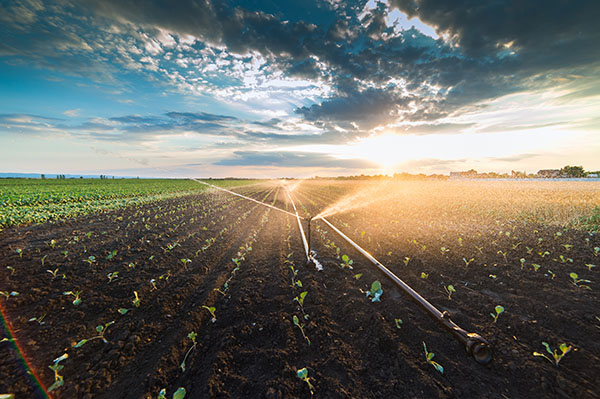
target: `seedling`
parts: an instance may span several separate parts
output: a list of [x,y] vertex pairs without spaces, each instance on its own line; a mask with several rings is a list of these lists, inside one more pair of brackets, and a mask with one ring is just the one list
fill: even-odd
[[372,296],[373,298],[370,300],[373,302],[380,302],[380,298],[383,293],[382,286],[381,288],[381,283],[377,280],[375,280],[372,284],[370,290],[366,292],[366,296],[367,298]]
[[584,287],[588,289],[592,289],[588,286],[584,285],[579,285],[582,283],[591,283],[591,281],[589,280],[583,279],[579,279],[579,277],[577,273],[572,272],[568,275],[571,277],[573,284],[579,287]]
[[574,245],[568,244],[563,244],[563,248],[564,246],[566,250],[569,251],[573,246]]
[[532,267],[534,268],[534,271],[538,271],[538,270],[541,266],[541,265],[534,263],[532,263]]
[[[185,388],[181,387],[173,394],[172,398],[175,399],[184,399],[186,392]],[[164,388],[162,389],[161,389],[157,398],[158,399],[167,399],[166,394],[166,389]]]
[[396,328],[400,329],[402,324],[403,324],[403,323],[402,319],[396,318],[395,319],[395,324]]
[[498,304],[495,308],[495,315],[494,313],[490,313],[491,317],[494,319],[494,323],[496,323],[498,318],[504,311],[504,310],[503,306],[499,305]]
[[463,240],[460,236],[458,239],[459,246],[461,246],[462,248],[463,244]]
[[150,283],[152,286],[153,287],[152,290],[153,291],[157,289],[156,282],[156,280],[154,279],[150,279]]
[[300,330],[305,340],[306,340],[309,346],[311,343],[310,339],[307,336],[304,331],[304,324],[300,324],[299,318],[295,315],[293,317],[293,322]]
[[66,258],[68,255],[69,250],[68,252],[68,250],[65,250],[61,251],[61,254]]
[[103,325],[98,325],[96,328],[97,333],[98,331],[98,335],[91,338],[81,340],[72,347],[77,348],[78,348],[82,346],[86,343],[92,340],[97,339],[102,339],[104,343],[108,343],[108,342],[104,336],[109,326],[115,323],[115,321],[111,321],[111,322],[106,323]]
[[45,318],[46,314],[46,313],[41,316],[37,317],[38,318],[34,317],[29,319],[28,322],[32,322],[34,321],[38,322],[39,325],[42,325],[46,323],[42,320]]
[[188,356],[191,351],[196,348],[197,343],[196,340],[197,335],[198,334],[193,331],[192,331],[186,336],[192,341],[192,345],[187,352],[180,366],[183,372],[184,370],[185,372],[185,363]]
[[551,363],[558,367],[559,363],[566,354],[572,350],[572,346],[569,346],[565,343],[560,344],[559,347],[561,353],[558,353],[558,349],[553,351],[551,349],[547,342],[542,342],[547,351],[552,357],[542,353],[537,352],[533,352],[533,355],[536,356],[542,357],[546,359]]
[[556,274],[550,270],[549,269],[547,270],[548,274],[552,277],[550,278],[553,279],[556,277]]
[[11,266],[7,266],[6,268],[11,271],[11,276],[13,276],[16,270],[15,268]]
[[428,273],[422,272],[421,273],[420,278],[424,279],[428,279],[429,275]]
[[212,317],[211,322],[216,322],[216,318],[215,311],[216,311],[215,307],[210,307],[203,305],[202,307],[210,312],[210,313]]
[[[563,255],[559,255],[559,256],[561,263],[566,263],[568,262],[573,263],[573,259],[571,258],[564,257]],[[557,259],[552,259],[555,261],[557,261]]]
[[482,250],[483,248],[483,246],[479,247],[475,246],[476,249],[482,254],[483,254]]
[[130,262],[127,266],[132,269],[134,269],[136,265],[134,264],[136,263]]
[[19,256],[21,259],[22,257],[23,252],[22,249],[18,248],[15,251]]
[[491,278],[495,281],[497,279],[497,275],[493,274],[489,274],[488,278],[489,277]]
[[410,260],[410,257],[405,257],[403,261],[403,262],[405,265],[406,266],[407,266]]
[[59,269],[57,268],[54,270],[45,270],[53,276],[52,280],[54,280],[57,276]]
[[308,386],[311,394],[311,398],[314,394],[314,387],[310,381],[310,379],[308,376],[308,371],[306,367],[301,369],[297,370],[297,377],[301,380],[307,383]]
[[550,255],[550,252],[548,251],[540,252],[542,251],[538,252],[538,256],[539,255],[543,258],[548,255]]
[[348,256],[349,255],[344,254],[343,256],[342,254],[342,261],[344,262],[339,265],[343,268],[341,269],[343,269],[347,267],[350,269],[354,269],[353,268],[352,266],[353,262]]
[[466,267],[468,267],[470,263],[472,263],[474,260],[474,258],[470,258],[468,261],[466,258],[463,258],[464,264],[465,262]]
[[134,299],[132,300],[132,304],[137,308],[139,308],[141,304],[141,302],[138,295],[137,291],[134,291]]
[[96,260],[95,256],[89,256],[88,259],[84,260],[85,262],[89,263],[90,267],[94,262],[95,264]]
[[589,271],[593,271],[591,270],[597,266],[593,264],[586,264],[584,265],[589,268],[588,269]]
[[600,253],[600,247],[594,247],[594,256],[598,256]]
[[526,262],[527,261],[523,258],[520,259],[521,269],[523,269]]
[[117,270],[116,272],[108,273],[107,276],[109,280],[109,283],[111,283],[113,279],[117,278],[119,273]]
[[425,342],[423,342],[424,350],[425,352],[426,362],[431,365],[439,372],[442,374],[444,373],[444,368],[438,363],[432,360],[435,355],[433,352],[428,352]]
[[296,286],[300,288],[304,287],[303,286],[301,280],[297,280],[295,283],[295,287]]
[[527,253],[530,255],[532,255],[533,249],[534,248],[530,248],[526,246]]
[[70,291],[63,292],[63,295],[73,295],[75,298],[72,303],[76,306],[80,304],[82,301],[80,297],[81,291],[74,291],[76,292],[71,291]]
[[182,258],[181,260],[180,258],[181,263],[184,265],[185,270],[187,270],[187,264],[192,262],[191,260],[186,258]]
[[362,277],[362,273],[359,273],[355,275],[352,277],[356,280],[358,280]]
[[110,260],[116,256],[118,251],[114,250],[112,251],[107,255],[106,260]]
[[451,295],[456,292],[454,286],[450,284],[444,287],[445,290],[448,295],[448,299],[451,300]]
[[45,264],[45,259],[46,259],[48,255],[47,254],[45,255],[41,258],[41,263],[43,267]]
[[442,254],[443,255],[448,252],[450,251],[450,250],[444,247],[441,247],[440,250]]
[[134,309],[120,308],[119,307],[118,311],[121,315],[125,315],[127,313],[131,310],[132,310]]
[[55,381],[48,389],[49,393],[50,392],[55,389],[64,385],[64,381],[63,377],[59,373],[63,368],[65,366],[58,364],[63,360],[64,360],[68,358],[68,354],[66,352],[65,354],[59,357],[53,361],[53,365],[49,366],[49,367],[54,373]]

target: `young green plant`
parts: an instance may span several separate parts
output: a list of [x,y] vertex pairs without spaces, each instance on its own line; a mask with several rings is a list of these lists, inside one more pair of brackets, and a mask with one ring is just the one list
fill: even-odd
[[308,376],[308,370],[305,366],[304,368],[297,370],[297,378],[307,383],[308,386],[311,394],[311,398],[314,394],[314,387],[310,381],[311,380]]
[[293,317],[293,322],[300,330],[302,334],[302,335],[309,345],[311,344],[311,342],[307,335],[305,333],[304,328],[304,324],[301,324],[298,317],[295,314]]
[[[565,343],[560,344],[558,349],[552,351],[548,343],[546,342],[542,342],[547,351],[552,357],[542,353],[537,352],[533,352],[534,356],[542,357],[544,358],[557,367],[564,356],[572,350],[572,346],[570,346]],[[557,351],[560,350],[560,353]]]
[[180,368],[184,371],[186,370],[185,365],[188,356],[192,350],[196,348],[197,344],[196,338],[198,334],[193,331],[192,331],[186,336],[192,341],[192,345],[188,350],[181,364],[180,363]]
[[366,296],[367,298],[372,297],[371,301],[374,302],[380,302],[380,298],[383,293],[383,292],[381,284],[378,280],[375,280],[372,284],[370,290],[366,292]]
[[490,313],[491,317],[494,319],[494,323],[496,323],[498,318],[504,311],[504,307],[500,305],[497,305],[495,308],[495,315],[494,313]]
[[92,340],[97,339],[102,339],[104,343],[108,343],[108,342],[104,336],[109,326],[115,323],[115,321],[111,321],[111,322],[106,323],[103,325],[98,325],[96,328],[98,335],[91,338],[81,340],[74,345],[73,346],[74,348],[78,348],[82,346],[86,343]]
[[432,360],[435,355],[433,352],[428,352],[425,342],[423,342],[423,345],[425,354],[426,362],[431,365],[439,372],[442,374],[444,373],[444,368],[438,363]]

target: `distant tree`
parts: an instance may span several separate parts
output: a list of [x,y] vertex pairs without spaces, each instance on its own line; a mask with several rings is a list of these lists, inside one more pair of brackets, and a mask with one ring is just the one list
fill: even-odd
[[581,166],[571,166],[567,165],[560,170],[561,174],[566,176],[569,177],[578,178],[585,177],[586,173],[583,167]]
[[41,174],[40,178],[43,179],[45,179],[45,177],[46,179],[45,174]]

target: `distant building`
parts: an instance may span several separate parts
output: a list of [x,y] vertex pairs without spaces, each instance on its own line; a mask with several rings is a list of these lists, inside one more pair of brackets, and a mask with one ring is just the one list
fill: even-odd
[[546,169],[544,170],[540,170],[537,172],[537,176],[541,178],[557,178],[561,177],[561,171],[558,169]]

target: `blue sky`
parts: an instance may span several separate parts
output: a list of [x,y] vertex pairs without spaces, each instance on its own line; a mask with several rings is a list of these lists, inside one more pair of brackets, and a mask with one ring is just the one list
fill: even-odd
[[571,4],[560,0],[518,2],[503,0],[492,2],[436,0],[339,1],[319,0],[298,2],[264,1],[135,1],[131,0],[81,1],[48,1],[28,0],[1,3],[0,13],[0,172],[57,173],[189,177],[193,176],[296,177],[395,172],[438,173],[475,168],[480,171],[536,170],[578,164],[589,170],[600,170],[600,32],[597,28],[600,2],[589,0]]

